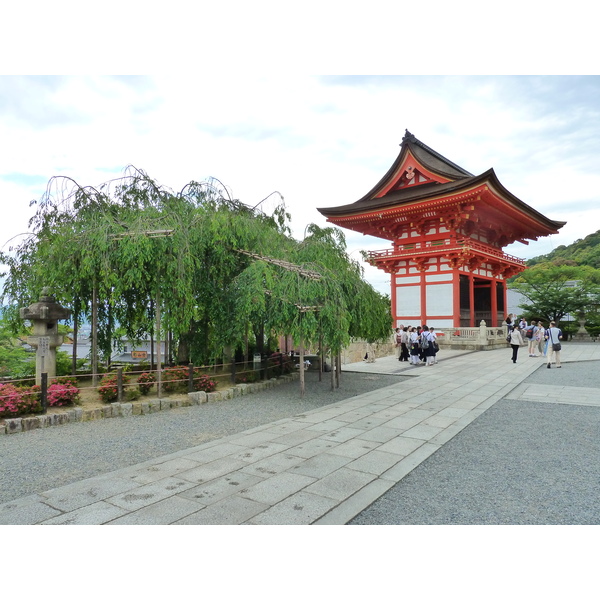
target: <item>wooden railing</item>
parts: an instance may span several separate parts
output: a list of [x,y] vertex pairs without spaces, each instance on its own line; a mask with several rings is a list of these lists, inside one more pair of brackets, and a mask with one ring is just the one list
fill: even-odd
[[415,255],[421,255],[434,254],[440,251],[441,247],[446,252],[454,250],[459,251],[466,249],[473,250],[481,254],[500,259],[503,261],[524,266],[525,261],[486,244],[472,239],[465,238],[456,240],[447,239],[441,240],[433,240],[418,242],[411,242],[400,245],[396,248],[377,251],[369,251],[367,255],[369,259],[374,261],[392,258],[400,258]]

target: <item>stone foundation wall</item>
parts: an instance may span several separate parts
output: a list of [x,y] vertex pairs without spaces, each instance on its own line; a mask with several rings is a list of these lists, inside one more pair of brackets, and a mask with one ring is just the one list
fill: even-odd
[[363,340],[354,340],[342,353],[342,364],[348,364],[363,361],[366,353],[368,352],[371,354],[370,358],[375,360],[380,357],[391,356],[399,352],[392,342],[369,344]]
[[299,379],[299,373],[292,373],[281,377],[259,382],[247,384],[240,384],[222,391],[208,393],[200,391],[188,393],[186,398],[174,399],[165,398],[129,403],[111,403],[100,408],[90,409],[85,409],[78,407],[66,409],[65,412],[10,419],[6,419],[5,424],[0,424],[0,434],[9,434],[30,431],[36,429],[79,422],[118,417],[127,417],[150,414],[167,410],[198,405],[209,402],[214,402],[259,392],[273,387]]

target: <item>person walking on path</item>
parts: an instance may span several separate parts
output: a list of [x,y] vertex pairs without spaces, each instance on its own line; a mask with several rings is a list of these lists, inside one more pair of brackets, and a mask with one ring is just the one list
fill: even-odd
[[524,345],[524,341],[522,337],[518,326],[514,326],[510,334],[510,344],[512,348],[512,362],[515,363],[517,362],[517,358],[518,352],[520,346]]
[[434,348],[434,364],[438,364],[437,356],[438,351],[439,353],[439,345],[437,341],[437,335],[435,332],[433,327],[430,327],[429,332],[432,339],[432,344]]
[[427,325],[423,325],[423,330],[421,334],[421,346],[423,350],[423,355],[426,360],[426,366],[433,366],[435,358],[435,351],[433,342],[435,338],[430,334],[429,328]]
[[537,329],[535,335],[537,342],[537,350],[540,356],[542,355],[546,356],[545,343],[546,345],[545,334],[545,329],[542,321],[538,321],[537,325]]
[[528,343],[528,347],[529,357],[537,357],[536,350],[538,343],[537,338],[536,340],[537,324],[533,321],[525,330],[524,334],[526,339]]
[[549,325],[549,329],[545,331],[545,336],[548,341],[547,352],[547,368],[550,370],[553,356],[555,356],[555,360],[556,368],[561,368],[560,354],[561,348],[562,332],[556,325],[553,320]]
[[402,327],[399,327],[395,329],[394,340],[395,346],[398,350],[398,360],[401,361],[403,360],[402,356],[401,339]]
[[415,366],[419,365],[419,359],[420,347],[419,343],[420,339],[420,334],[415,327],[412,327],[410,335],[410,347],[411,345],[410,354],[410,361],[411,365]]
[[410,330],[407,326],[402,329],[401,335],[401,360],[409,363],[409,339],[410,339],[408,331]]

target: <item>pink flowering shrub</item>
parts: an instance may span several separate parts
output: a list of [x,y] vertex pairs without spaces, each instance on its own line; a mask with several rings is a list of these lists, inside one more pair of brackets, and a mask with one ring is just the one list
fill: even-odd
[[194,389],[197,391],[203,391],[209,393],[214,391],[217,386],[217,382],[209,377],[209,376],[204,374],[197,376],[195,373],[194,380]]
[[19,388],[11,384],[0,384],[0,418],[13,418],[23,414],[38,413],[42,410],[39,393],[31,388]]
[[188,368],[184,367],[169,367],[164,370],[161,377],[163,390],[167,392],[186,391],[187,389],[189,375],[188,374]]
[[236,375],[235,382],[238,383],[253,383],[258,381],[259,377],[259,371],[247,371]]
[[47,394],[48,407],[59,406],[66,406],[80,403],[79,390],[77,387],[69,383],[66,384],[62,383],[53,383],[48,387]]
[[[98,392],[102,400],[107,403],[117,401],[118,397],[117,375],[113,373],[110,373],[103,376],[98,389]],[[129,382],[129,378],[123,374],[123,387]]]
[[144,372],[139,375],[138,380],[137,379],[140,392],[144,395],[148,395],[156,381],[156,375],[151,372]]
[[71,387],[78,387],[77,378],[73,376],[60,376],[55,379],[55,383],[60,384],[73,386]]
[[[189,375],[189,371],[188,367],[182,366],[177,367],[170,367],[164,370],[162,375],[163,389],[167,392],[187,392],[188,388]],[[213,392],[216,388],[217,382],[205,374],[201,374],[199,369],[195,367],[193,378],[193,387],[195,391]]]

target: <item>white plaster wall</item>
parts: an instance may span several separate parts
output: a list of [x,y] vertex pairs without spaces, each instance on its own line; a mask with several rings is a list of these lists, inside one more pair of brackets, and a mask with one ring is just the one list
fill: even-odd
[[401,319],[405,316],[418,315],[421,311],[420,305],[421,297],[421,293],[420,286],[403,286],[396,288],[396,314],[399,319]]
[[416,284],[420,283],[420,277],[412,277],[408,277],[396,278],[396,283],[399,284]]
[[439,274],[437,275],[426,275],[426,280],[427,282],[448,281],[452,281],[453,277],[452,278],[452,274]]
[[452,284],[441,284],[439,285],[428,285],[426,288],[426,292],[427,314],[444,315],[453,316],[453,288]]

